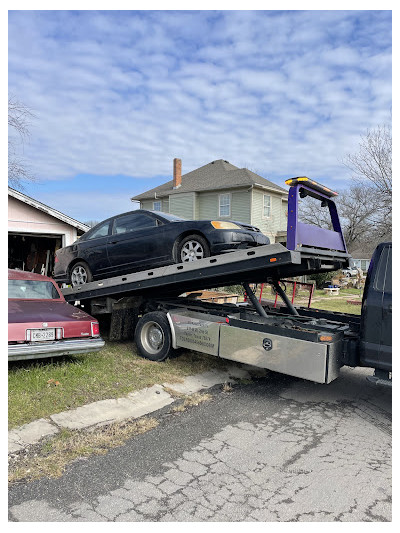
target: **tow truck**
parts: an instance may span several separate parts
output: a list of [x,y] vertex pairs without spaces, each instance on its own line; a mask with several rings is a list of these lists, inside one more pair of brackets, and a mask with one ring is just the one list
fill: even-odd
[[[377,384],[391,385],[392,364],[391,345],[391,243],[381,243],[374,252],[367,275],[362,301],[361,316],[350,314],[317,310],[294,306],[279,283],[283,278],[340,270],[349,266],[350,255],[347,250],[335,202],[336,192],[306,177],[297,177],[285,181],[289,185],[287,235],[287,245],[276,243],[202,259],[192,263],[176,264],[97,281],[62,291],[67,301],[85,308],[92,316],[111,316],[110,338],[134,338],[140,356],[155,361],[163,361],[179,348],[185,348],[320,383],[328,384],[337,378],[343,366],[374,368],[374,374],[367,378]],[[196,290],[223,287],[242,284],[248,297],[246,303],[232,304],[209,303],[181,296]],[[331,221],[331,230],[300,222],[299,205],[307,195],[329,210]],[[269,282],[284,303],[278,308],[261,305],[250,285]]]

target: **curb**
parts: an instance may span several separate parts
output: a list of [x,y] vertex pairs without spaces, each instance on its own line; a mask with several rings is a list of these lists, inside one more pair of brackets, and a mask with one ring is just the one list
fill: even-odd
[[13,454],[25,449],[29,446],[36,444],[43,438],[55,435],[63,429],[82,430],[88,430],[128,419],[135,419],[159,410],[177,401],[170,392],[180,394],[189,395],[228,381],[235,383],[235,379],[249,379],[266,375],[266,370],[248,365],[236,366],[231,365],[224,370],[215,369],[188,377],[181,383],[165,383],[161,385],[155,385],[129,394],[124,398],[100,400],[74,409],[51,415],[48,420],[43,418],[8,431],[8,453]]

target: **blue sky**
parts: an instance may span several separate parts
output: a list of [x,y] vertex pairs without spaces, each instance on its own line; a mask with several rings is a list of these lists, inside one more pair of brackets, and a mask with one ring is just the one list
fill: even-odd
[[357,151],[360,136],[368,129],[391,121],[391,11],[9,11],[9,93],[34,110],[30,139],[23,147],[24,157],[39,181],[24,187],[27,194],[81,221],[98,220],[134,208],[130,197],[171,179],[173,157],[181,157],[183,174],[216,159],[224,159],[239,167],[246,167],[280,185],[289,177],[305,174],[334,188],[346,187],[351,175],[341,162],[347,154]]

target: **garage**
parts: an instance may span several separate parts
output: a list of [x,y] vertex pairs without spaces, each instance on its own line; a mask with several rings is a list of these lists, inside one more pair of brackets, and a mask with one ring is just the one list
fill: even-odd
[[88,226],[16,190],[8,187],[8,268],[23,270],[51,276],[54,269],[54,259],[56,250],[73,243],[77,238],[88,230]]
[[62,236],[41,235],[9,233],[8,240],[8,268],[24,270],[44,275],[52,275],[54,268],[54,257],[55,251],[61,248]]

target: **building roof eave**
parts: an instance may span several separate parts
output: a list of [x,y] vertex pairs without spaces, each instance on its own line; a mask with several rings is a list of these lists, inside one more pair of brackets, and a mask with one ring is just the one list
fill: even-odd
[[41,211],[53,217],[58,219],[67,224],[76,228],[84,233],[90,229],[90,227],[72,218],[67,215],[44,204],[10,187],[8,189],[8,194],[16,199]]

